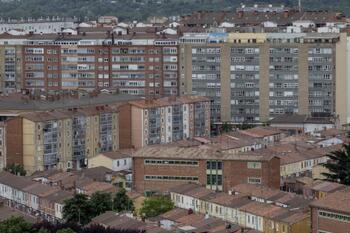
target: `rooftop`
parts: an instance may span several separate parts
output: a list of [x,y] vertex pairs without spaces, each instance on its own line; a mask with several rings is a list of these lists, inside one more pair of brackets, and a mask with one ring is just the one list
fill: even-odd
[[313,207],[317,207],[317,208],[330,210],[347,214],[350,214],[350,198],[349,191],[350,193],[349,187],[348,189],[332,193],[321,199],[313,201],[310,205]]
[[117,159],[130,158],[135,151],[136,150],[130,149],[123,149],[119,150],[111,152],[106,152],[99,154],[105,156],[113,160]]
[[200,160],[213,159],[226,160],[249,161],[269,161],[276,156],[266,154],[262,155],[258,153],[252,154],[234,154],[229,152],[216,150],[205,145],[197,147],[189,147],[187,148],[178,146],[160,145],[150,146],[142,148],[134,153],[132,157],[147,158],[162,158],[185,159]]
[[110,211],[108,211],[92,219],[92,223],[97,224],[99,224],[103,226],[112,228],[117,229],[139,230],[144,230],[145,232],[154,233],[163,233],[168,232],[158,227],[156,224],[143,222],[139,220],[133,218],[126,214],[120,214]]
[[171,97],[166,97],[158,99],[153,99],[147,100],[149,99],[144,99],[128,102],[132,105],[141,108],[148,108],[161,107],[175,105],[193,103],[199,102],[210,101],[210,99],[206,97],[198,96],[183,96],[177,97],[173,96]]
[[62,97],[58,99],[50,101],[51,100],[35,100],[31,99],[27,96],[12,94],[14,95],[4,96],[0,97],[0,111],[12,110],[25,111],[45,111],[59,109],[80,108],[88,106],[103,105],[109,105],[128,102],[129,101],[139,99],[139,97],[135,96],[128,95],[122,94],[100,94],[95,97],[86,96],[78,97],[80,98],[70,96]]
[[239,131],[243,134],[244,134],[257,138],[261,138],[263,137],[277,135],[282,133],[281,131],[275,128],[269,127],[255,127],[250,129]]
[[[184,195],[200,199],[200,200],[212,203],[215,203],[219,205],[234,208],[264,217],[271,218],[276,218],[280,217],[282,221],[289,223],[295,223],[292,221],[296,221],[300,218],[302,219],[308,217],[303,211],[309,205],[309,201],[302,198],[298,198],[295,194],[289,194],[287,193],[281,197],[278,197],[279,190],[275,192],[267,195],[272,197],[271,198],[277,197],[279,198],[275,198],[282,203],[286,202],[290,202],[288,207],[286,208],[276,204],[264,203],[247,198],[251,195],[242,194],[238,195],[230,195],[226,193],[212,191],[205,188],[205,187],[195,184],[184,184],[173,187],[170,192]],[[280,216],[287,213],[291,213],[286,216],[295,216],[292,218],[288,218],[285,216]],[[300,202],[301,199],[303,199],[305,203]],[[295,200],[298,199],[298,202]]]

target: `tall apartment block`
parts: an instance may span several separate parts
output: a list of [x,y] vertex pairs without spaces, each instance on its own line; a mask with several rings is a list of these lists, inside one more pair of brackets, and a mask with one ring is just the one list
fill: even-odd
[[180,94],[194,94],[213,98],[214,102],[212,109],[212,120],[216,122],[254,123],[266,121],[281,114],[290,113],[306,114],[319,116],[336,114],[342,124],[348,123],[348,107],[347,88],[349,77],[346,66],[347,52],[347,37],[345,33],[336,34],[322,33],[217,33],[195,34],[189,33],[180,38]]
[[116,151],[119,147],[118,114],[117,109],[111,106],[97,106],[93,107],[76,108],[67,110],[57,110],[41,112],[29,112],[9,120],[12,121],[20,122],[17,132],[8,133],[7,137],[18,135],[16,145],[7,146],[7,150],[12,150],[14,154],[18,154],[23,159],[20,161],[16,161],[16,163],[23,163],[25,170],[29,173],[55,168],[67,170],[68,169],[77,169],[87,166],[88,158],[95,157],[99,152]]
[[120,92],[134,95],[158,97],[178,94],[178,39],[157,35],[133,36],[120,38],[109,35],[100,34],[94,35],[64,35],[49,34],[41,35],[15,36],[0,38],[0,55],[1,91],[6,92],[22,89],[50,91],[82,89],[89,90],[111,88],[118,88]]
[[12,92],[22,87],[23,82],[22,75],[22,47],[19,45],[12,45],[10,46],[0,46],[0,90],[7,90],[8,92]]
[[210,99],[199,96],[186,96],[174,97],[166,97],[158,99],[151,99],[130,101],[129,113],[131,121],[129,122],[131,131],[129,134],[132,147],[140,148],[147,145],[162,144],[200,136],[210,136]]

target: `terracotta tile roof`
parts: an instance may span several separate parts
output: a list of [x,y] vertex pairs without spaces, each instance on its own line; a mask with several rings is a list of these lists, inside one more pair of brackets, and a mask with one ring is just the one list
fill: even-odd
[[58,190],[58,191],[51,194],[45,197],[45,199],[50,200],[48,201],[55,203],[59,203],[61,204],[65,201],[63,200],[69,199],[73,197],[73,193],[62,190]]
[[258,202],[251,201],[251,202],[247,204],[240,207],[239,206],[239,210],[251,213],[252,214],[264,217],[267,217],[271,215],[276,211],[287,211],[287,210],[281,207],[269,204],[266,204]]
[[123,149],[119,150],[111,152],[106,152],[99,154],[105,156],[113,160],[119,159],[130,158],[135,151],[134,149]]
[[[329,192],[333,192],[339,190],[347,188],[347,186],[338,183],[326,181],[318,181],[313,185],[312,184],[311,189],[315,191]],[[350,196],[350,193],[349,194]]]
[[110,211],[108,211],[92,219],[92,223],[94,224],[98,224],[107,227],[123,230],[144,230],[145,232],[154,233],[165,233],[168,232],[160,228],[155,224],[153,223],[143,222],[139,220],[130,217],[125,214],[120,214]]
[[283,132],[275,128],[269,127],[255,127],[250,129],[239,131],[242,133],[253,137],[260,138],[264,137],[269,136],[277,135],[282,133]]
[[133,157],[148,158],[162,158],[185,159],[199,159],[197,160],[206,159],[234,160],[241,161],[268,161],[275,157],[274,155],[268,154],[250,153],[252,154],[245,153],[239,154],[235,154],[228,152],[222,151],[218,151],[206,145],[198,147],[192,147],[186,148],[177,146],[161,145],[155,146],[150,146],[142,148],[137,151],[133,154]]
[[4,184],[17,189],[21,190],[25,188],[33,185],[37,183],[33,181],[26,177],[18,176],[12,174],[8,172],[3,171],[1,172],[0,173],[0,183]]
[[266,199],[268,199],[280,193],[281,193],[281,191],[276,189],[272,189],[265,186],[260,185],[248,184],[241,184],[234,186],[231,190],[238,193],[247,195],[261,198]]
[[83,190],[87,195],[91,195],[97,191],[106,192],[116,193],[118,189],[117,187],[111,184],[102,182],[92,181],[86,183],[80,184],[77,185],[77,188]]
[[58,187],[54,187],[46,185],[40,183],[36,183],[34,184],[33,184],[24,188],[23,187],[23,191],[25,191],[32,194],[36,195],[40,197],[44,197],[54,193],[58,191],[59,189]]
[[348,188],[348,189],[329,194],[325,197],[321,199],[313,201],[310,205],[310,206],[315,207],[322,209],[333,210],[331,211],[339,212],[347,214],[350,214],[350,188]]

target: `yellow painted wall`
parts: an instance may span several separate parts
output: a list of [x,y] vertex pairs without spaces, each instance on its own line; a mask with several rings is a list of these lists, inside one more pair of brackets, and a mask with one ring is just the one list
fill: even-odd
[[256,41],[256,43],[263,43],[266,41],[267,35],[266,33],[229,33],[228,36],[228,42],[233,44],[235,39],[236,41],[240,40],[240,43],[248,43],[248,41],[249,39],[251,44],[254,38]]
[[88,167],[91,168],[96,167],[103,166],[107,168],[112,169],[112,159],[109,158],[101,154],[98,155],[89,159],[88,163]]
[[[36,169],[36,157],[35,159],[36,153],[36,149],[41,146],[38,142],[37,144],[36,135],[36,126],[35,122],[30,121],[26,119],[23,119],[23,145],[19,145],[19,146],[23,146],[23,160],[24,168],[29,174],[34,172]],[[43,163],[43,159],[41,156],[41,164]],[[38,151],[39,155],[41,151]],[[40,162],[39,160],[38,163]]]

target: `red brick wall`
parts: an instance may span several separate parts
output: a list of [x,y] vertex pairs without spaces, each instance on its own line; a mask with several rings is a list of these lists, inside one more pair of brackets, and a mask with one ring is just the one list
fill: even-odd
[[206,161],[200,161],[198,167],[190,166],[172,166],[164,165],[166,166],[156,165],[144,165],[144,158],[133,158],[133,183],[134,187],[137,191],[142,192],[146,190],[155,190],[163,192],[168,190],[172,187],[181,184],[189,182],[187,181],[144,181],[144,175],[162,175],[185,176],[199,176],[199,183],[206,184]]
[[125,104],[119,107],[119,145],[120,149],[125,149],[130,148],[132,147],[131,136],[131,105],[129,104]]
[[22,118],[18,117],[14,118],[6,121],[6,136],[5,134],[6,140],[6,165],[16,164],[20,164],[23,165],[23,136]]
[[280,189],[280,180],[281,182],[280,175],[280,159],[281,158],[275,157],[269,161],[266,163],[265,163],[267,166],[265,170],[263,171],[266,171],[266,174],[264,174],[265,179],[267,179],[267,186],[272,188],[279,189]]
[[336,221],[331,219],[320,217],[318,217],[318,209],[316,208],[312,208],[311,214],[312,214],[311,218],[312,222],[312,233],[318,233],[319,230],[335,233],[349,233],[350,231],[350,223],[348,223],[340,221]]
[[280,189],[280,175],[279,171],[280,167],[279,158],[274,158],[273,160],[267,161],[262,162],[262,169],[248,169],[247,165],[247,161],[225,161],[224,166],[224,191],[227,192],[231,188],[236,185],[243,183],[248,183],[248,177],[261,177],[262,181],[262,184],[272,188]]
[[[144,181],[144,175],[162,175],[185,176],[199,176],[199,184],[206,185],[206,160],[201,160],[198,167],[178,166],[144,165],[144,161],[143,158],[134,158],[133,165],[134,177],[134,187],[141,192],[145,190],[153,190],[166,191],[171,187],[186,182],[184,181]],[[261,177],[263,184],[269,187],[279,189],[280,176],[279,171],[280,164],[278,158],[263,162],[262,169],[247,169],[247,161],[224,161],[223,168],[223,191],[227,192],[235,185],[248,182],[248,177]]]

